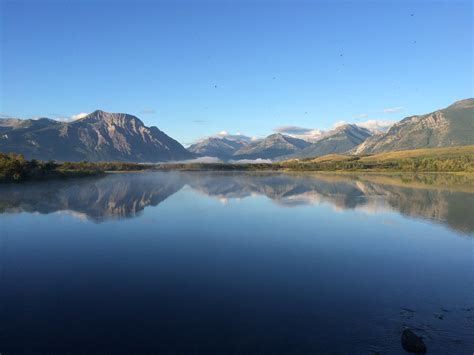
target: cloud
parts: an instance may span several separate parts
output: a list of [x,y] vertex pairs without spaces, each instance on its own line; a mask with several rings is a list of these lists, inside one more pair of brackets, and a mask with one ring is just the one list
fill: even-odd
[[207,122],[204,120],[196,119],[191,122],[195,123],[203,123]]
[[277,133],[296,134],[306,134],[311,131],[313,130],[309,128],[300,127],[298,126],[294,126],[288,125],[290,126],[280,126],[273,129],[274,132]]
[[140,114],[155,114],[156,112],[156,110],[152,109],[142,109],[140,112]]
[[249,159],[236,160],[232,160],[228,161],[231,163],[238,164],[251,164],[268,163],[272,163],[272,161],[268,159],[263,159],[259,158],[257,159],[253,159],[255,160]]
[[374,133],[384,132],[388,130],[396,121],[390,120],[383,120],[369,119],[369,120],[361,122],[357,122],[356,125],[360,127],[365,128]]
[[67,117],[64,117],[60,115],[56,115],[56,116],[55,120],[63,122],[70,122],[83,118],[89,114],[90,113],[83,113],[85,112],[81,113]]
[[[318,129],[287,125],[289,126],[280,126],[273,129],[274,132],[279,133],[286,134],[292,137],[302,139],[313,143],[325,137],[329,133],[333,130],[344,125],[349,124],[349,121],[342,120],[334,123],[329,131],[325,131]],[[367,129],[373,133],[379,133],[384,132],[391,126],[396,122],[391,120],[386,120],[368,119],[368,120],[352,123],[358,126]],[[362,115],[359,115],[359,117],[366,117],[366,113]]]
[[397,113],[404,110],[404,107],[403,106],[399,106],[399,107],[386,108],[382,111],[385,113]]
[[308,141],[313,142],[321,138],[322,134],[322,131],[318,129],[308,128],[297,126],[286,125],[288,126],[282,126],[276,127],[272,130],[276,133],[280,133],[288,135],[292,137],[302,139]]
[[343,120],[339,121],[338,121],[333,124],[333,128],[335,129],[341,126],[348,124],[348,122]]
[[234,133],[236,134],[231,134],[231,133],[225,130],[219,132],[213,137],[225,138],[229,140],[247,141],[248,142],[252,140],[252,138],[248,136],[244,135],[240,132]]
[[[200,157],[193,159],[181,161],[178,161],[178,163],[220,163],[223,161],[216,157],[204,156],[205,157]],[[175,163],[177,162],[173,162],[171,163]]]
[[75,120],[83,118],[89,114],[90,113],[78,113],[80,114],[73,115],[69,118],[72,120]]
[[361,113],[363,114],[356,115],[355,118],[359,119],[363,118],[367,118],[368,116],[368,114],[366,113]]

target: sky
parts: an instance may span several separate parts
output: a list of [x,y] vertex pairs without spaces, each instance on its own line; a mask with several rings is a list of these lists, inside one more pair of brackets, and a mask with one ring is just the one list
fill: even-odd
[[201,1],[197,0],[159,1],[18,1],[0,0],[0,112],[2,116],[26,118],[41,117],[64,119],[99,109],[110,112],[124,112],[136,115],[147,125],[155,125],[184,144],[190,144],[199,138],[223,131],[261,137],[276,131],[296,129],[329,129],[339,122],[364,122],[368,120],[395,121],[410,115],[427,113],[447,106],[455,101],[473,96],[473,6],[471,1],[262,1]]

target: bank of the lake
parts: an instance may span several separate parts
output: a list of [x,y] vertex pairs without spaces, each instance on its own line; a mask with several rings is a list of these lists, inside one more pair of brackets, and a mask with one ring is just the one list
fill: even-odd
[[300,172],[331,172],[354,173],[358,172],[417,173],[474,173],[474,146],[421,149],[383,153],[365,156],[332,154],[320,157],[305,159],[293,159],[270,163],[264,162],[243,163],[235,162],[204,163],[198,162],[186,162],[151,164],[119,162],[63,162],[28,160],[17,154],[0,154],[0,182],[18,182],[32,180],[42,180],[56,178],[81,177],[116,172],[147,171],[153,170],[166,171],[174,170],[183,171],[269,171]]

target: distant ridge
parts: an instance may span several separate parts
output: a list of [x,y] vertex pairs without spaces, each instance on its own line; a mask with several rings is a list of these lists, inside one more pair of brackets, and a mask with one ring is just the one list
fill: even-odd
[[197,154],[201,156],[205,156],[216,157],[223,160],[227,160],[232,158],[233,154],[242,148],[250,144],[251,138],[244,136],[225,136],[221,137],[219,136],[217,137],[208,137],[190,146],[188,149],[191,152]]
[[341,126],[340,126],[333,130],[328,132],[319,140],[299,152],[294,155],[300,157],[315,157],[330,154],[335,154],[347,152],[363,142],[373,134],[367,129],[358,126],[354,124],[346,124]]
[[304,140],[281,134],[282,133],[275,133],[262,140],[254,142],[236,151],[233,156],[233,159],[237,160],[248,159],[274,159],[278,157],[294,153],[307,147],[311,144]]

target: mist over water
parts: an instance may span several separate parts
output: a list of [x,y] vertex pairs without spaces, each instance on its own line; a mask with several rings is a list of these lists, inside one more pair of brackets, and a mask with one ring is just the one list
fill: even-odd
[[474,186],[463,177],[436,175],[415,176],[254,173],[166,172],[119,174],[96,178],[0,186],[0,353],[44,352],[49,353],[100,353],[106,351],[117,353],[158,352],[199,353],[299,353],[322,352],[345,353],[402,353],[400,334],[404,327],[410,327],[424,337],[429,350],[434,352],[470,354],[474,348],[474,307],[473,222]]

